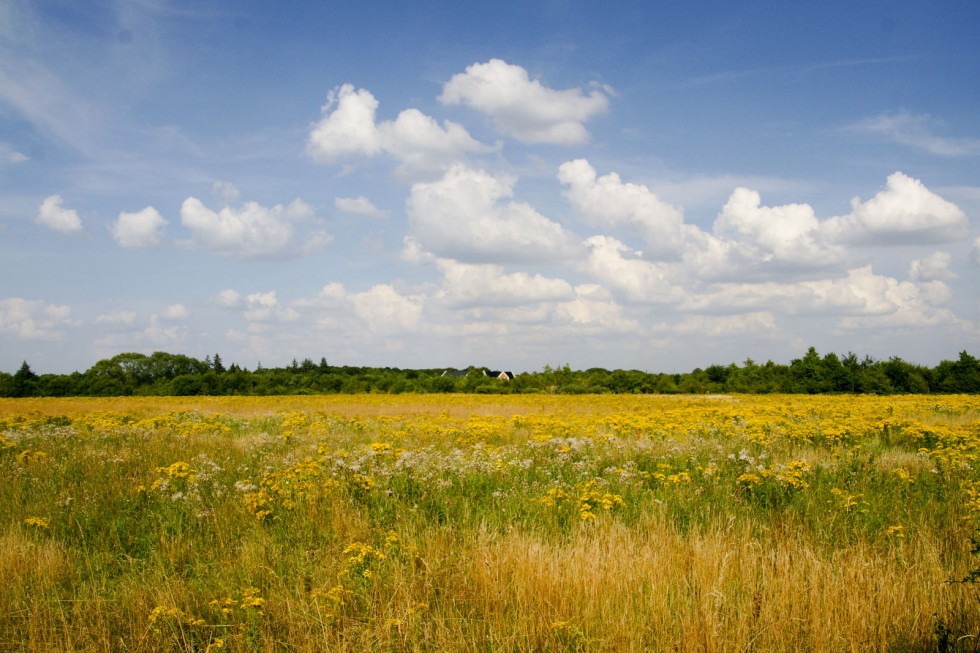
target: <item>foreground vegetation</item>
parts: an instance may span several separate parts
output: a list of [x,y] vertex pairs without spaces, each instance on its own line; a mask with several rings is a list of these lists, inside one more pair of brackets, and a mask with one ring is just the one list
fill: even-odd
[[573,369],[566,365],[558,368],[547,366],[540,372],[522,373],[507,381],[496,378],[500,372],[472,366],[463,370],[378,368],[329,365],[324,357],[317,365],[310,358],[283,368],[256,368],[252,372],[233,363],[226,367],[219,354],[200,360],[183,355],[158,352],[153,354],[125,353],[100,361],[84,372],[37,375],[26,361],[15,374],[0,373],[0,397],[260,395],[308,394],[411,393],[490,393],[501,394],[536,393],[569,394],[622,393],[694,394],[713,393],[852,393],[877,394],[980,393],[980,360],[963,350],[955,361],[945,360],[933,368],[912,364],[895,357],[883,362],[850,353],[842,357],[832,353],[821,356],[813,347],[802,357],[784,365],[746,360],[742,364],[712,365],[683,374],[651,373],[637,370]]
[[980,587],[973,582],[979,562],[972,552],[980,523],[980,398],[973,396],[817,397],[795,396],[666,397],[616,395],[590,396],[359,395],[347,397],[39,399],[0,400],[0,649],[12,651],[596,651],[619,650],[736,651],[973,651],[980,635]]

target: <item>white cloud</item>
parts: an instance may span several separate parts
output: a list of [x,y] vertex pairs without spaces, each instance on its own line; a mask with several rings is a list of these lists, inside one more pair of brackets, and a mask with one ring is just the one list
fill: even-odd
[[973,242],[970,254],[971,259],[976,265],[980,265],[980,237],[976,237]]
[[240,306],[243,298],[240,292],[230,289],[224,289],[215,296],[214,301],[220,306],[227,308],[235,308]]
[[921,284],[874,274],[870,265],[848,271],[845,277],[790,283],[767,282],[751,284],[741,283],[717,284],[709,291],[688,297],[681,306],[682,311],[729,311],[733,313],[764,310],[786,315],[838,318],[837,324],[844,329],[916,327],[944,324],[956,325],[961,323],[948,309],[936,308],[949,300],[948,290],[942,282],[934,281]]
[[736,188],[715,221],[713,229],[714,234],[731,245],[730,254],[750,263],[785,263],[793,266],[812,267],[824,267],[840,262],[845,252],[839,247],[825,243],[820,230],[821,225],[812,208],[806,204],[794,204],[772,207],[762,207],[760,193],[746,188]]
[[81,221],[76,211],[72,209],[67,209],[62,206],[63,198],[59,195],[51,195],[44,199],[40,206],[35,221],[49,228],[64,234],[79,233],[82,229]]
[[383,139],[383,148],[401,162],[401,172],[409,172],[415,170],[434,170],[443,168],[452,163],[459,160],[467,153],[488,152],[490,148],[473,139],[462,126],[447,120],[442,127],[432,118],[415,109],[408,109],[400,113],[394,122],[383,122],[379,126]]
[[182,304],[174,304],[166,307],[162,313],[162,318],[173,321],[182,321],[187,319],[189,315],[188,309]]
[[389,154],[399,161],[401,172],[423,171],[441,169],[459,160],[468,153],[486,152],[492,149],[473,139],[461,125],[446,120],[441,127],[435,119],[415,109],[408,109],[401,112],[394,121],[376,122],[377,101],[369,91],[346,84],[330,92],[327,103],[322,109],[324,117],[313,126],[307,145],[307,151],[317,162],[330,163],[353,155],[372,156],[383,153]]
[[0,141],[0,165],[7,164],[14,165],[25,162],[30,159],[28,156],[18,151],[8,144],[4,142]]
[[317,161],[331,163],[342,157],[357,154],[371,156],[382,151],[381,135],[375,124],[375,113],[379,104],[370,92],[364,89],[357,90],[350,84],[345,84],[330,91],[326,103],[321,110],[325,116],[313,126],[306,151]]
[[421,297],[402,296],[389,284],[379,284],[364,292],[351,295],[350,298],[357,316],[363,320],[370,332],[388,334],[415,330],[419,325],[423,307]]
[[456,164],[439,181],[413,184],[406,208],[410,219],[410,235],[421,248],[438,256],[472,263],[514,261],[541,262],[573,256],[580,249],[574,238],[557,223],[550,220],[525,203],[511,201],[513,194],[513,181],[495,178],[487,173]]
[[901,111],[891,114],[884,114],[866,120],[854,125],[853,129],[882,135],[892,141],[920,149],[930,153],[942,156],[967,156],[980,154],[980,139],[970,138],[950,138],[939,136],[933,133],[933,129],[941,124],[929,116],[912,114],[907,111]]
[[278,304],[278,299],[276,291],[262,292],[252,293],[245,296],[245,318],[250,321],[263,321],[272,318],[275,314],[275,310]]
[[671,268],[667,264],[650,262],[641,258],[639,252],[634,251],[617,239],[607,236],[595,236],[586,240],[588,255],[581,264],[583,269],[608,288],[623,294],[625,298],[633,302],[670,302],[679,300],[683,293],[682,288],[673,286],[671,280]]
[[670,326],[660,325],[656,330],[666,330],[679,335],[695,335],[699,337],[724,337],[750,335],[758,337],[760,335],[771,335],[777,332],[777,328],[774,316],[768,312],[760,311],[746,313],[738,315],[718,316],[710,315],[694,315],[686,317],[678,323]]
[[545,277],[538,274],[530,275],[524,272],[505,273],[503,267],[489,264],[475,265],[443,259],[438,261],[437,266],[443,275],[443,286],[436,297],[453,306],[469,306],[482,307],[508,305],[512,306],[546,302],[568,300],[575,296],[573,289],[565,280]]
[[845,216],[830,218],[823,227],[830,236],[843,242],[873,244],[888,244],[897,243],[918,244],[956,241],[965,237],[969,230],[969,221],[964,212],[954,204],[929,191],[921,182],[900,172],[895,172],[887,178],[887,188],[863,204],[858,197],[852,200],[852,212]]
[[910,265],[909,272],[909,276],[912,280],[917,281],[948,280],[959,277],[949,269],[952,257],[948,252],[941,252],[937,251],[931,255],[922,259],[913,260]]
[[136,336],[136,342],[144,342],[149,343],[155,347],[170,347],[179,346],[186,335],[186,328],[179,325],[164,326],[157,315],[152,315],[148,326]]
[[[682,210],[663,201],[646,186],[623,182],[616,172],[598,178],[595,169],[584,159],[563,163],[559,169],[559,180],[567,186],[565,194],[579,215],[608,234],[620,228],[643,235],[646,245],[642,251],[631,254],[629,277],[635,280],[640,272],[640,260],[683,261],[684,269],[677,269],[676,274],[708,279],[734,275],[759,276],[769,270],[778,270],[783,273],[830,267],[842,261],[847,253],[839,246],[828,242],[813,209],[804,203],[772,207],[762,206],[759,192],[740,187],[732,192],[714,224],[713,233],[704,232],[695,225],[685,224]],[[620,257],[609,248],[596,250],[610,262]],[[639,297],[635,287],[630,296]]]
[[682,241],[684,220],[682,211],[662,201],[645,186],[622,182],[618,174],[612,173],[597,178],[596,170],[584,158],[563,163],[559,169],[558,179],[569,188],[564,193],[579,213],[593,226],[609,229],[625,226],[640,231],[646,238],[653,256],[664,258],[678,258]]
[[135,322],[137,315],[134,311],[117,311],[111,313],[103,314],[96,317],[95,324],[116,324],[130,326]]
[[240,192],[234,184],[224,181],[215,181],[212,185],[212,193],[219,198],[226,204],[237,202],[240,197]]
[[525,68],[497,59],[468,66],[464,73],[455,74],[445,85],[439,100],[445,104],[465,104],[488,115],[500,132],[526,143],[581,144],[588,140],[589,134],[583,123],[608,109],[609,102],[605,93],[596,88],[587,94],[580,88],[556,90],[544,86],[537,80],[531,80]]
[[62,338],[63,332],[58,328],[68,325],[71,311],[70,307],[48,304],[39,300],[31,300],[16,297],[0,300],[0,333],[6,333],[25,340],[57,340]]
[[565,322],[577,327],[583,327],[615,333],[634,332],[642,331],[641,325],[634,319],[624,315],[622,307],[612,299],[602,286],[595,284],[583,284],[575,287],[575,298],[558,304],[555,310],[555,318],[559,324]]
[[943,281],[939,280],[931,280],[917,283],[919,294],[924,302],[931,306],[937,307],[941,307],[947,304],[952,298],[952,291],[948,285]]
[[[250,293],[244,297],[244,317],[249,321],[254,323],[263,322],[270,322],[289,323],[297,321],[300,317],[300,313],[291,306],[281,306],[276,291]],[[250,328],[257,326],[253,324]]]
[[339,197],[335,198],[335,205],[337,209],[345,213],[359,216],[377,218],[383,218],[388,216],[388,212],[377,207],[367,198],[362,196],[351,198],[343,198]]
[[120,212],[117,222],[110,226],[110,230],[116,242],[122,247],[132,249],[144,249],[156,247],[163,241],[162,231],[167,222],[154,207],[147,207],[140,211],[135,213]]
[[[233,257],[254,258],[272,257],[292,253],[296,224],[314,219],[314,210],[310,205],[298,199],[286,206],[278,205],[268,208],[253,202],[247,202],[239,209],[225,207],[217,212],[210,210],[198,198],[190,197],[183,202],[181,209],[181,223],[192,232],[191,245]],[[319,232],[311,236],[313,246],[321,246],[330,240],[327,234]]]

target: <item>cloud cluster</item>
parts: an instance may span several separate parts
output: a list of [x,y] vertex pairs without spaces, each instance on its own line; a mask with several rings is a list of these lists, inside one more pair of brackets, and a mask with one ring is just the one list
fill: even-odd
[[70,325],[71,308],[64,306],[52,305],[39,300],[30,300],[19,297],[0,299],[0,333],[6,333],[25,340],[57,340],[63,337],[63,328]]
[[[312,222],[315,216],[314,208],[301,200],[296,200],[289,204],[266,207],[250,201],[237,209],[226,206],[217,211],[210,209],[195,197],[189,197],[183,203],[180,211],[181,223],[192,233],[188,245],[228,256],[246,258],[271,258],[290,252],[295,240],[296,224]],[[330,242],[330,237],[324,230],[317,230],[306,236],[302,251],[307,253],[316,250]]]
[[[685,222],[683,211],[661,200],[646,186],[624,182],[615,172],[599,176],[588,161],[580,159],[561,164],[557,176],[567,200],[585,227],[600,232],[584,238],[514,198],[513,181],[463,166],[453,166],[438,181],[414,183],[406,204],[410,227],[403,259],[422,264],[435,264],[443,279],[433,299],[457,310],[506,306],[519,307],[525,316],[571,300],[577,287],[593,284],[620,306],[666,306],[685,318],[664,331],[690,323],[690,315],[726,314],[752,316],[744,320],[722,320],[716,325],[773,327],[776,316],[819,315],[836,319],[838,329],[910,328],[940,324],[964,326],[946,307],[952,295],[945,282],[957,276],[950,270],[950,253],[941,251],[910,262],[908,281],[876,274],[870,265],[857,263],[852,244],[955,243],[968,231],[968,222],[962,210],[927,189],[921,182],[899,172],[888,177],[886,187],[866,201],[854,199],[851,214],[820,219],[809,204],[765,206],[758,191],[736,187],[708,232]],[[548,265],[560,271],[555,275],[529,274],[520,267]]]
[[[494,151],[495,147],[479,142],[460,124],[446,119],[442,123],[414,108],[402,110],[394,120],[377,121],[379,102],[371,92],[348,83],[332,89],[321,111],[322,117],[312,125],[307,143],[307,153],[317,162],[330,164],[354,157],[371,157],[385,153],[399,162],[399,172],[406,174],[437,171],[457,163],[467,163],[467,156]],[[588,140],[587,121],[608,110],[610,90],[596,88],[587,93],[580,88],[557,90],[531,79],[525,68],[497,59],[473,64],[446,82],[438,99],[444,105],[466,105],[486,115],[499,133],[524,143],[581,144]]]
[[412,186],[405,208],[410,222],[409,236],[426,250],[438,256],[469,262],[537,262],[567,259],[579,253],[575,238],[558,223],[544,216],[527,203],[513,201],[513,180],[498,178],[486,172],[455,164],[438,181],[417,183]]
[[580,88],[557,90],[546,87],[537,80],[531,80],[526,69],[499,59],[492,59],[485,63],[478,63],[468,66],[464,72],[455,75],[445,84],[439,100],[446,105],[460,104],[469,106],[487,115],[499,132],[525,143],[542,143],[573,145],[586,142],[590,136],[583,123],[608,110],[609,101],[605,92],[596,88],[587,94]]
[[346,214],[372,218],[383,218],[388,217],[389,212],[378,208],[367,198],[362,196],[351,198],[343,198],[339,197],[335,198],[335,205],[337,209]]
[[346,157],[359,156],[369,157],[384,153],[393,157],[399,162],[401,170],[406,172],[438,169],[462,158],[469,153],[488,152],[491,148],[475,140],[462,125],[446,120],[441,127],[436,120],[416,109],[408,109],[401,112],[394,121],[375,121],[378,102],[368,90],[355,88],[349,83],[330,91],[327,102],[322,108],[323,117],[313,126],[307,144],[307,151],[314,160],[323,163],[333,163]]
[[[240,200],[240,190],[226,180],[212,183],[212,205],[186,194],[173,227],[153,206],[119,215],[107,228],[119,248],[146,250],[166,244],[165,230],[183,228],[187,238],[171,241],[203,253],[240,260],[283,259],[311,254],[331,241],[317,212],[344,217],[342,228],[400,230],[404,246],[399,260],[390,256],[377,276],[349,277],[347,271],[326,272],[315,295],[253,281],[214,292],[209,306],[181,303],[176,296],[147,315],[124,309],[102,313],[90,321],[105,348],[175,346],[188,343],[199,320],[217,317],[212,329],[258,358],[279,358],[325,343],[352,353],[379,346],[388,351],[469,352],[521,349],[530,360],[560,350],[665,351],[682,341],[712,343],[728,339],[799,342],[791,324],[842,335],[943,328],[960,333],[976,328],[953,311],[967,258],[980,266],[980,243],[964,210],[903,171],[892,172],[882,186],[852,200],[848,214],[822,216],[807,202],[772,203],[759,190],[773,187],[733,175],[687,182],[691,192],[711,189],[708,212],[693,222],[666,187],[613,169],[600,170],[578,151],[556,160],[556,148],[527,148],[530,163],[552,176],[531,180],[532,194],[503,153],[516,144],[578,146],[590,141],[588,123],[608,111],[614,92],[602,87],[551,88],[520,66],[494,59],[472,64],[446,81],[437,99],[442,108],[486,120],[503,140],[492,145],[479,141],[461,124],[406,107],[389,119],[379,118],[379,102],[369,90],[348,83],[333,88],[307,136],[306,153],[315,163],[347,165],[331,189],[332,207],[315,207],[301,199],[271,206]],[[928,118],[903,113],[883,115],[855,127],[942,157],[976,154],[973,141],[938,138]],[[72,324],[70,308],[17,298],[0,300],[0,332],[19,339],[57,339]],[[343,183],[370,159],[392,167],[405,204],[400,208],[387,197],[381,209],[371,198],[348,191]],[[64,235],[82,232],[82,220],[58,194],[42,201],[34,222]],[[13,163],[14,149],[0,142],[0,163]],[[801,188],[784,181],[783,193]],[[628,352],[617,364],[634,364]]]
[[63,198],[59,195],[52,195],[45,198],[39,207],[35,220],[38,223],[48,228],[63,234],[75,234],[82,231],[81,219],[76,211],[72,209],[68,209],[63,206]]
[[887,187],[865,203],[856,198],[852,202],[852,213],[831,219],[825,224],[831,238],[850,243],[901,244],[941,243],[954,241],[964,238],[969,232],[969,220],[960,208],[930,191],[918,180],[897,171],[887,178]]
[[142,210],[134,213],[121,212],[116,222],[109,227],[113,237],[119,246],[128,249],[145,249],[157,247],[163,242],[163,229],[168,223],[154,207],[147,207]]

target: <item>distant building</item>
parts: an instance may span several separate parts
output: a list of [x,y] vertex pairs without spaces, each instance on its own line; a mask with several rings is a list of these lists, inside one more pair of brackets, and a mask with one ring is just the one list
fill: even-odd
[[466,370],[457,370],[449,369],[444,371],[440,376],[455,378],[467,378],[471,373],[476,374],[482,373],[483,376],[509,381],[514,379],[514,374],[509,371],[493,371],[485,368],[479,371],[470,368]]

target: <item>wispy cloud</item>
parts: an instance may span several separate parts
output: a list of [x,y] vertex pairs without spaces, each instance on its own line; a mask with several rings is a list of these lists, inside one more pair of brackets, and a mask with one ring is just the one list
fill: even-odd
[[954,157],[980,155],[980,139],[967,137],[952,138],[938,135],[934,131],[942,126],[942,122],[927,115],[911,113],[905,110],[870,118],[853,125],[848,129],[880,135],[888,140],[919,149],[936,155]]
[[799,73],[803,74],[819,71],[856,67],[901,63],[914,60],[918,57],[911,55],[904,56],[845,59],[775,66],[723,71],[704,75],[695,76],[687,80],[684,85],[690,87],[733,82],[748,78],[779,73]]

